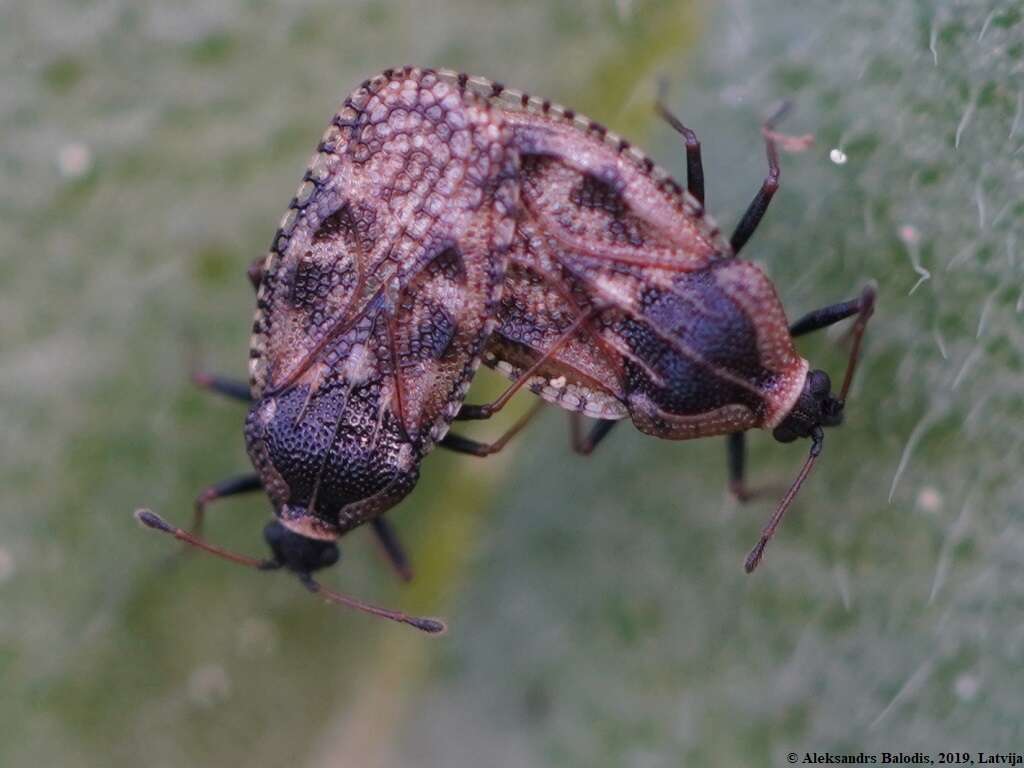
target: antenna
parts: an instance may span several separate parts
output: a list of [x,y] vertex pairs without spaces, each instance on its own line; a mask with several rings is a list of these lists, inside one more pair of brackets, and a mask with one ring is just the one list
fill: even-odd
[[815,427],[812,433],[812,444],[809,454],[796,478],[778,505],[775,511],[763,529],[759,540],[748,555],[745,562],[745,570],[748,574],[755,570],[762,558],[766,546],[775,533],[783,517],[810,473],[822,449],[824,433],[820,427]]
[[873,287],[869,285],[864,288],[861,295],[857,317],[851,332],[852,344],[846,371],[838,399],[844,404],[859,360],[862,340],[868,321],[873,314],[876,295]]
[[[774,535],[783,517],[813,468],[822,449],[824,433],[820,427],[815,427],[811,434],[812,444],[809,454],[796,478],[762,531],[761,537],[746,558],[745,569],[748,574],[755,570],[762,558],[766,545]],[[851,331],[852,345],[842,386],[838,399],[840,405],[844,405],[859,361],[861,345],[867,323],[873,313],[876,295],[873,286],[867,286],[863,289],[858,305],[857,318]]]
[[[404,613],[383,608],[363,601],[348,595],[325,588],[308,573],[298,573],[299,581],[312,593],[320,596],[327,602],[340,605],[393,621],[406,624],[429,634],[439,634],[445,632],[447,628],[443,621],[433,618],[412,616]],[[197,536],[169,523],[149,509],[139,509],[133,514],[139,523],[154,530],[168,534],[189,545],[233,563],[263,571],[280,569],[284,564],[274,559],[259,559],[235,553],[216,545],[207,542]]]

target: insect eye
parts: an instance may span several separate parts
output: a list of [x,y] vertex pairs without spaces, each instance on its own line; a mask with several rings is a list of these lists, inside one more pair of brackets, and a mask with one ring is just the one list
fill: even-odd
[[812,395],[823,396],[829,394],[831,390],[831,382],[829,376],[824,371],[818,370],[813,370],[809,376],[809,389]]
[[321,567],[327,567],[336,563],[337,563],[340,558],[340,550],[335,546],[323,548],[320,553],[320,563]]
[[773,430],[773,436],[775,440],[781,443],[787,443],[795,441],[799,435],[788,425],[784,423]]
[[822,411],[823,423],[827,426],[837,426],[842,423],[843,419],[844,405],[842,402],[830,397],[825,400],[822,404]]

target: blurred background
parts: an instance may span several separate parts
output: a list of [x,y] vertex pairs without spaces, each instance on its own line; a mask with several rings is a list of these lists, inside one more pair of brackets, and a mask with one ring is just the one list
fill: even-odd
[[[784,765],[788,751],[1020,750],[1024,733],[1024,429],[1024,21],[1018,2],[668,0],[363,2],[228,0],[195,2],[15,0],[0,5],[0,488],[0,766],[569,766]],[[187,379],[191,365],[244,377],[253,298],[243,270],[268,244],[330,114],[364,77],[403,62],[461,69],[567,104],[629,136],[681,178],[685,162],[678,137],[651,112],[658,78],[668,78],[670,104],[703,139],[709,209],[729,231],[766,171],[757,121],[783,96],[796,102],[784,130],[817,136],[813,150],[783,157],[782,189],[746,253],[770,272],[792,318],[878,281],[879,304],[844,428],[830,433],[823,458],[755,576],[745,577],[741,565],[775,499],[739,507],[725,495],[724,439],[669,444],[620,427],[589,461],[569,454],[564,415],[550,410],[503,454],[485,461],[436,453],[427,458],[419,488],[391,516],[406,540],[418,576],[400,587],[362,529],[343,540],[344,561],[323,580],[373,601],[448,618],[451,632],[441,640],[317,603],[289,578],[249,572],[203,556],[174,559],[171,541],[141,531],[130,515],[141,504],[185,524],[198,488],[248,467],[241,436],[243,408],[193,390]],[[212,541],[258,555],[269,504],[255,495],[215,506],[205,530]],[[750,465],[755,485],[785,485],[806,453],[754,435]],[[841,329],[799,343],[813,363],[839,374],[845,361]],[[469,399],[478,403],[502,385],[484,372]],[[471,434],[493,438],[503,424],[481,424]]]

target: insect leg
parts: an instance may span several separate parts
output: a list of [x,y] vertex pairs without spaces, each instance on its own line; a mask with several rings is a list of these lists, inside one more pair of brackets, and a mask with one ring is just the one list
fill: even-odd
[[455,420],[475,420],[488,419],[503,408],[517,391],[563,346],[571,340],[575,335],[598,311],[596,307],[592,307],[574,320],[570,325],[549,348],[506,389],[497,399],[490,403],[482,405],[464,404],[456,416]]
[[765,142],[769,171],[760,188],[733,232],[730,241],[734,255],[738,254],[757,228],[779,186],[780,172],[777,145],[772,133],[775,124],[787,110],[789,104],[786,104],[762,125],[762,132]]
[[248,473],[242,475],[234,476],[204,488],[195,498],[192,531],[197,533],[201,531],[204,520],[206,508],[213,501],[227,497],[261,490],[263,486],[259,476],[255,473]]
[[727,435],[727,451],[729,478],[729,491],[741,502],[746,502],[753,498],[755,494],[746,486],[746,446],[745,433],[738,432]]
[[695,132],[683,124],[665,105],[660,96],[654,107],[658,114],[684,139],[687,159],[687,187],[690,194],[703,206],[705,201],[704,177],[701,152],[701,144]]
[[789,331],[791,336],[795,338],[832,325],[849,317],[860,311],[862,299],[858,298],[814,310],[806,314],[790,325]]
[[578,412],[570,413],[570,437],[573,450],[580,455],[589,456],[610,432],[615,425],[619,423],[619,420],[599,419],[584,438],[583,431],[582,418]]
[[249,385],[247,382],[204,372],[197,372],[192,374],[192,381],[197,386],[230,398],[246,402],[252,402],[252,398]]
[[264,275],[264,268],[266,260],[266,256],[261,256],[252,261],[246,271],[247,276],[252,284],[254,289],[258,290],[263,279]]
[[411,581],[413,575],[408,557],[394,528],[383,516],[371,520],[371,526],[376,538],[389,562],[401,580],[405,582]]
[[732,433],[727,436],[727,458],[729,479],[728,484],[728,490],[739,502],[744,503],[767,494],[776,492],[776,487],[751,488],[747,484],[747,454],[745,433]]
[[544,406],[544,401],[538,400],[511,428],[496,441],[489,444],[476,441],[450,432],[440,441],[439,445],[455,452],[481,457],[493,455],[503,449],[513,437],[515,437]]
[[873,287],[867,285],[858,298],[825,307],[811,312],[802,317],[790,326],[791,337],[797,337],[831,325],[855,314],[858,316],[851,333],[853,337],[853,344],[839,397],[839,401],[845,401],[859,357],[860,345],[867,322],[873,313],[876,295]]
[[857,318],[851,331],[852,342],[846,370],[838,398],[839,402],[844,402],[848,394],[859,359],[861,344],[867,323],[874,311],[875,297],[874,287],[866,286],[862,291]]

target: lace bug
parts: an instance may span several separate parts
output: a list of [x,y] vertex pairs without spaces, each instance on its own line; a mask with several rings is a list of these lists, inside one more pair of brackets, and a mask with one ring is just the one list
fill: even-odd
[[[195,378],[201,386],[251,403],[244,435],[256,472],[216,483],[197,497],[194,531],[199,529],[206,505],[217,498],[264,489],[276,513],[264,534],[273,556],[262,561],[225,551],[143,509],[136,512],[139,522],[220,557],[261,570],[290,569],[307,589],[331,601],[433,632],[443,631],[443,622],[379,608],[322,587],[311,574],[338,561],[337,537],[368,522],[400,577],[410,578],[408,560],[383,514],[413,490],[423,457],[436,445],[482,457],[497,452],[538,410],[537,406],[493,445],[448,433],[451,421],[490,418],[523,386],[566,410],[600,420],[585,439],[573,419],[574,446],[587,454],[624,418],[645,433],[673,440],[728,434],[732,488],[743,499],[749,495],[743,482],[744,431],[769,428],[782,443],[810,436],[812,452],[746,562],[752,571],[821,450],[824,428],[839,425],[874,293],[818,310],[789,326],[774,288],[759,267],[736,257],[759,223],[779,183],[774,134],[765,126],[770,173],[728,242],[705,213],[700,145],[695,135],[661,107],[662,114],[686,139],[688,191],[622,138],[568,109],[466,74],[405,67],[365,81],[332,120],[266,257],[249,268],[257,293],[248,385],[204,374]],[[829,378],[797,355],[791,339],[856,314],[854,344],[840,396],[832,396]],[[462,403],[480,360],[513,380],[503,395],[488,405]]]
[[[675,440],[727,435],[731,490],[743,501],[751,497],[744,480],[746,430],[768,429],[780,443],[809,437],[813,444],[805,463],[745,561],[746,571],[754,571],[768,542],[822,450],[825,428],[840,425],[867,321],[874,311],[875,293],[869,286],[856,298],[812,311],[789,326],[773,285],[758,265],[737,257],[755,231],[779,185],[778,142],[794,140],[773,130],[785,107],[763,125],[769,172],[728,241],[704,210],[705,193],[700,141],[659,101],[657,111],[684,138],[687,158],[687,190],[627,141],[571,110],[481,81],[469,82],[500,103],[520,161],[520,210],[496,328],[485,349],[484,362],[515,382],[500,399],[486,406],[463,406],[458,418],[489,418],[521,385],[566,410],[600,420],[584,439],[577,417],[573,422],[573,446],[588,455],[620,420],[629,419],[642,433]],[[832,394],[830,377],[797,355],[792,339],[856,315],[849,361],[838,396]]]

